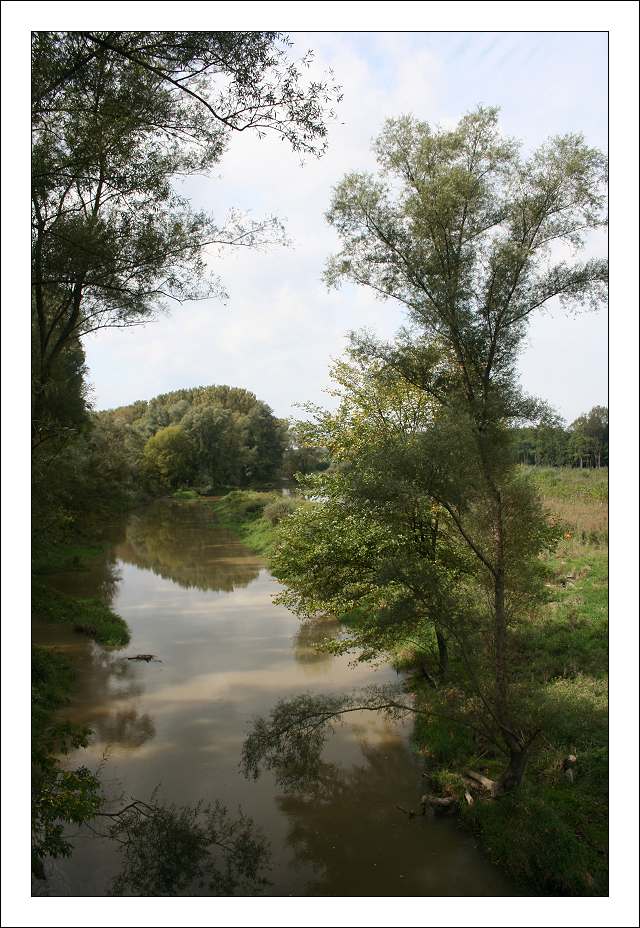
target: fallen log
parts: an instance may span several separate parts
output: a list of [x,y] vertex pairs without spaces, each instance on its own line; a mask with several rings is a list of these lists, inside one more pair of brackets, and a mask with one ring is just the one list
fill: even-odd
[[483,775],[471,770],[466,770],[465,775],[473,781],[477,785],[479,785],[493,796],[497,794],[496,793],[498,786],[497,782]]
[[140,654],[132,656],[125,658],[128,660],[142,661],[149,662],[162,662],[161,660],[150,654]]
[[453,797],[440,797],[428,794],[421,796],[422,815],[426,814],[427,807],[431,807],[432,811],[444,814],[454,811],[457,806],[457,800]]

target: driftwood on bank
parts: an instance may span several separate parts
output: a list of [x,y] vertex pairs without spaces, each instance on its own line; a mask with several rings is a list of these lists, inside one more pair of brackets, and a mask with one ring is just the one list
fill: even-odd
[[475,788],[481,787],[492,796],[496,796],[498,791],[498,785],[497,781],[491,779],[481,774],[471,770],[466,770],[465,773],[466,778],[471,781],[471,785]]
[[[466,784],[463,797],[468,806],[472,806],[478,798],[491,799],[499,797],[501,790],[499,781],[491,779],[473,770],[466,770],[463,778]],[[428,810],[436,814],[448,814],[455,811],[462,800],[455,797],[439,796],[427,793],[422,796],[420,802],[420,812],[397,805],[397,809],[407,815],[410,820],[418,815],[425,816]],[[472,790],[483,795],[474,796]],[[428,773],[423,773],[423,777],[429,779]]]

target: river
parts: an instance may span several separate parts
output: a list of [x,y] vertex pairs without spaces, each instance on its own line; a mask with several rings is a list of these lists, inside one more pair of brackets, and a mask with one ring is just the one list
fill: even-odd
[[[131,627],[131,645],[120,651],[106,650],[60,626],[34,625],[34,643],[53,645],[71,656],[77,669],[77,686],[62,716],[93,729],[90,745],[64,759],[69,766],[100,767],[101,780],[110,794],[148,798],[156,787],[164,801],[179,803],[219,799],[233,812],[240,806],[266,832],[271,849],[268,896],[488,896],[515,895],[507,880],[480,854],[472,838],[450,820],[418,817],[410,820],[396,807],[417,808],[422,789],[421,764],[410,748],[410,727],[365,712],[352,715],[331,735],[324,754],[332,766],[330,785],[321,798],[281,792],[268,771],[256,781],[245,780],[238,767],[243,740],[254,717],[267,713],[278,699],[303,692],[326,693],[398,679],[393,668],[350,665],[349,658],[316,653],[314,638],[333,630],[331,625],[305,624],[271,599],[278,586],[263,562],[213,521],[211,510],[201,504],[160,502],[130,516],[114,532],[114,541],[90,569],[52,576],[51,584],[65,593],[106,598]],[[69,859],[54,862],[52,876],[35,891],[52,895],[105,896],[120,864],[116,845],[87,834],[74,838],[75,851]],[[142,663],[125,659],[140,652],[156,655],[159,662]]]

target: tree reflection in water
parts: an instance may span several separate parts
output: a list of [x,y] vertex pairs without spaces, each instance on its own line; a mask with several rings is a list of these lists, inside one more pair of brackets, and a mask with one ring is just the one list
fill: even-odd
[[410,820],[397,806],[417,808],[421,787],[421,779],[417,764],[412,761],[410,749],[401,741],[390,740],[380,744],[360,743],[364,762],[347,769],[331,764],[323,764],[316,784],[306,789],[279,796],[278,805],[289,820],[288,842],[299,865],[311,867],[315,874],[305,888],[305,895],[329,896],[416,895],[501,895],[506,892],[502,878],[488,865],[479,869],[473,840],[464,837],[447,822],[419,816]]
[[94,646],[89,659],[77,664],[73,706],[60,711],[60,716],[74,723],[90,728],[92,732],[92,742],[107,745],[119,745],[129,747],[139,747],[155,736],[155,726],[149,713],[140,713],[133,703],[145,690],[138,676],[138,668],[124,658]]
[[340,633],[340,624],[337,620],[326,617],[308,619],[302,622],[293,639],[293,647],[295,660],[304,668],[308,667],[315,675],[321,664],[329,668],[334,656],[327,650],[322,650],[324,646],[337,638]]
[[127,526],[125,542],[117,547],[116,554],[122,561],[148,570],[187,589],[193,588],[203,591],[220,591],[229,592],[246,586],[259,575],[262,564],[260,558],[247,556],[247,550],[228,530],[216,525],[211,508],[200,502],[195,503],[160,501],[132,516]]

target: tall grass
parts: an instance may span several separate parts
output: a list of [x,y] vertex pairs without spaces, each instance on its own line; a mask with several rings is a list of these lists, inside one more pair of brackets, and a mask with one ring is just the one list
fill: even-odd
[[260,554],[270,554],[276,535],[276,526],[304,502],[298,497],[284,497],[276,491],[235,490],[213,503],[212,507],[217,521],[230,529],[253,551]]

